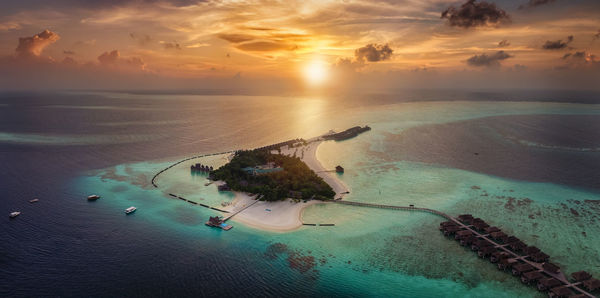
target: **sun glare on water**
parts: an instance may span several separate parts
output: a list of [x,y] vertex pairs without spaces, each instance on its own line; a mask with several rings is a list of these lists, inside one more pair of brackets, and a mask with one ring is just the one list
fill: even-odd
[[326,63],[318,60],[314,60],[305,66],[303,70],[305,79],[309,84],[313,86],[317,86],[322,84],[327,81],[328,77],[328,67]]

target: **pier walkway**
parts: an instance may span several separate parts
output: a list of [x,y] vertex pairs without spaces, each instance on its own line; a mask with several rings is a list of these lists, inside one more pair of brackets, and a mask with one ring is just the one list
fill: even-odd
[[244,207],[237,211],[236,211],[223,219],[223,222],[225,222],[233,217],[238,214],[250,207],[259,202],[258,200],[257,200],[252,203]]
[[238,150],[231,150],[233,151],[228,151],[216,153],[207,154],[195,156],[184,159],[172,164],[156,173],[152,178],[151,181],[152,185],[156,188],[158,188],[158,185],[156,184],[156,180],[159,175],[177,165],[190,160],[209,156],[219,155],[233,153],[237,151]]
[[328,201],[328,202],[346,205],[375,208],[384,209],[402,210],[407,211],[417,211],[431,213],[445,218],[453,221],[457,221],[455,218],[443,212],[432,209],[426,208],[422,208],[411,206],[397,206],[387,205],[368,203],[348,201],[337,200],[335,201]]
[[511,258],[530,265],[540,272],[561,282],[561,287],[569,288],[588,297],[596,297],[580,287],[581,282],[571,283],[565,275],[561,272],[550,272],[543,267],[543,263],[539,263],[526,259],[530,256],[526,254],[521,255],[508,248],[508,244],[501,244],[493,240],[489,234],[479,232],[471,225],[465,224],[456,218],[449,215],[443,212],[427,208],[422,208],[411,206],[397,206],[368,203],[347,201],[329,201],[332,203],[354,206],[374,208],[410,211],[417,211],[431,213],[443,217],[456,224],[460,229],[469,231],[478,239],[484,240],[496,249],[500,250],[508,254]]

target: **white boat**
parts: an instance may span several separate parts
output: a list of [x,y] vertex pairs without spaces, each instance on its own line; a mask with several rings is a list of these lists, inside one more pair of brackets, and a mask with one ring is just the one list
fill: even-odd
[[36,198],[29,201],[31,203],[35,203],[39,201],[40,200]]
[[16,212],[11,212],[9,215],[10,218],[14,218],[20,215],[22,213],[18,211],[14,211]]
[[135,212],[137,210],[136,207],[132,206],[130,207],[126,209],[125,208],[125,213],[128,214]]
[[87,200],[94,201],[92,200],[96,200],[100,198],[100,196],[96,195],[91,195],[87,197]]

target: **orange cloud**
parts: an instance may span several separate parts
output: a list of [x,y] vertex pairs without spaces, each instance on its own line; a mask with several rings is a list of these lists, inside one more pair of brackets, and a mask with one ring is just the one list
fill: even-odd
[[60,39],[59,35],[53,32],[46,29],[42,32],[31,37],[25,37],[19,38],[19,43],[16,49],[17,55],[22,57],[35,56],[39,56],[44,49],[48,46]]

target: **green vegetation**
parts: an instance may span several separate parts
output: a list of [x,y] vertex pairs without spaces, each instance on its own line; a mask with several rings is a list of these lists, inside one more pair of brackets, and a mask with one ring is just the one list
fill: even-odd
[[[305,200],[312,199],[325,200],[332,199],[335,194],[331,187],[312,171],[306,164],[296,157],[292,157],[276,154],[272,154],[266,150],[254,150],[250,151],[239,151],[229,163],[210,173],[212,180],[221,180],[226,182],[232,190],[241,191],[258,194],[262,194],[264,199],[270,201],[275,201],[290,197],[290,191],[301,192],[301,198]],[[284,169],[282,171],[258,175],[253,175],[243,170],[243,168],[266,164],[272,162]]]

